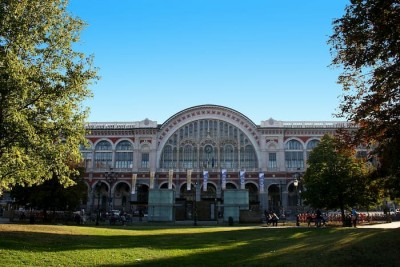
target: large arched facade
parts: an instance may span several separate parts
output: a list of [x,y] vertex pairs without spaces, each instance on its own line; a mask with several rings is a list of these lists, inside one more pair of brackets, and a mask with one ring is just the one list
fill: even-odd
[[210,105],[192,107],[182,111],[169,118],[160,128],[158,151],[157,156],[158,168],[164,169],[168,169],[172,168],[177,169],[218,169],[225,168],[230,170],[247,169],[259,169],[259,151],[257,126],[249,119],[241,113],[225,107]]
[[258,159],[255,146],[251,143],[248,136],[241,130],[237,127],[225,121],[214,119],[201,119],[194,120],[183,125],[170,135],[162,147],[160,145],[159,161],[158,165],[160,169],[187,169],[202,170],[207,169],[212,170],[225,169],[232,171],[244,169],[249,170],[258,170]]
[[89,147],[82,147],[85,171],[85,179],[88,185],[90,199],[85,208],[90,211],[100,209],[122,209],[131,213],[139,209],[146,211],[149,190],[165,188],[173,190],[177,202],[175,215],[177,220],[191,219],[195,208],[200,220],[215,220],[223,211],[225,190],[247,190],[249,194],[249,209],[262,213],[266,209],[290,215],[301,209],[301,176],[307,167],[308,154],[318,143],[322,136],[327,133],[334,133],[339,128],[350,128],[354,126],[341,122],[285,122],[268,119],[257,125],[241,113],[230,108],[216,105],[200,105],[183,110],[173,115],[162,124],[146,119],[142,121],[126,123],[89,123],[87,136]]

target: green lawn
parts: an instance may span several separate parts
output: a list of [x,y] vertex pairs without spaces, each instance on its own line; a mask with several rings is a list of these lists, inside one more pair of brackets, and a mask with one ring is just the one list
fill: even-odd
[[257,226],[228,227],[180,226],[138,225],[112,228],[51,225],[2,224],[0,228],[0,266],[172,266],[176,267],[184,266],[293,266],[397,266],[400,262],[400,229],[387,230],[379,229],[359,229],[335,227],[321,228],[265,228]]

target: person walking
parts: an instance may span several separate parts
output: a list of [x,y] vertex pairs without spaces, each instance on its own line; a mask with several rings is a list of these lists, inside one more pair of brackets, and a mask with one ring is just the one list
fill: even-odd
[[357,224],[358,214],[355,208],[353,208],[351,212],[351,219],[353,227],[355,227],[356,229]]

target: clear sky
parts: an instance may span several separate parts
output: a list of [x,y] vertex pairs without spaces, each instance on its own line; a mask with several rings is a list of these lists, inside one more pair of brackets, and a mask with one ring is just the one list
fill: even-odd
[[337,111],[341,88],[336,82],[340,70],[329,67],[332,59],[327,41],[332,32],[332,20],[342,16],[348,1],[344,0],[125,0],[70,0],[69,12],[89,23],[81,35],[81,43],[76,46],[77,50],[94,55],[101,79],[91,88],[95,96],[85,103],[91,110],[88,120],[92,122],[136,121],[148,118],[160,124],[179,111],[195,105],[210,104],[226,106],[241,112],[257,124],[272,117],[277,120],[290,121],[310,120],[314,121],[339,120],[331,115]]

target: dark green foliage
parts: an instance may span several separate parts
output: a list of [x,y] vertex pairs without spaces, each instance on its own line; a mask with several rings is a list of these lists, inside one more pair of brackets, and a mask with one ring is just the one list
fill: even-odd
[[343,17],[334,21],[334,32],[329,41],[334,58],[332,65],[344,69],[338,80],[344,89],[343,100],[340,107],[341,111],[339,115],[358,124],[360,128],[354,137],[354,143],[371,144],[378,144],[375,152],[381,162],[380,169],[377,173],[377,177],[383,178],[385,187],[395,196],[400,196],[400,78],[400,2],[396,0],[352,0]]
[[355,206],[368,206],[376,201],[378,191],[368,177],[369,174],[367,165],[354,157],[354,150],[345,146],[340,140],[330,135],[325,135],[321,140],[320,144],[310,153],[308,161],[308,167],[303,178],[305,190],[302,195],[306,202],[313,207],[333,210],[340,209],[343,216],[345,210]]
[[79,40],[79,34],[84,25],[80,19],[71,17],[66,10],[67,0],[20,0],[16,1],[0,0],[0,190],[10,188],[17,184],[28,186],[41,183],[52,178],[54,172],[61,183],[65,185],[74,184],[69,178],[76,170],[69,168],[81,160],[79,145],[85,143],[85,132],[84,125],[87,112],[80,103],[92,94],[87,87],[90,82],[96,78],[96,71],[92,66],[92,58],[85,58],[84,54],[74,51],[73,44]]
[[87,196],[87,187],[84,182],[82,177],[75,177],[71,179],[75,182],[75,185],[65,188],[59,182],[55,176],[51,179],[46,181],[40,185],[35,185],[31,187],[16,186],[11,190],[11,195],[15,200],[17,205],[35,209],[53,211],[61,210],[62,211],[68,210],[75,211],[81,203],[85,203]]

